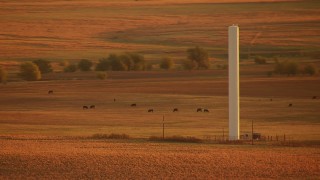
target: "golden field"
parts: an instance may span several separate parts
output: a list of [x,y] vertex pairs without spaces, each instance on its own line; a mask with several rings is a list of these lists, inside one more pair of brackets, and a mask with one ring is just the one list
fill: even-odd
[[227,26],[239,23],[240,31],[241,57],[246,58],[251,55],[259,55],[293,57],[303,57],[307,56],[313,58],[319,56],[319,27],[320,21],[319,2],[315,0],[291,1],[259,0],[217,0],[213,1],[205,0],[184,0],[180,1],[166,0],[123,0],[119,1],[103,0],[95,0],[57,1],[53,0],[37,1],[27,0],[23,1],[14,0],[10,1],[1,1],[0,8],[0,42],[1,46],[0,61],[14,61],[41,58],[57,61],[68,60],[75,60],[86,58],[96,61],[112,52],[119,52],[132,51],[141,53],[150,61],[155,61],[164,56],[170,56],[178,60],[185,58],[186,49],[198,45],[209,50],[212,59],[225,59],[227,51]]
[[[73,0],[46,0],[38,1],[0,0],[0,64],[9,72],[7,84],[0,84],[0,179],[226,179],[320,179],[320,153],[319,149],[320,131],[320,84],[319,73],[313,76],[301,75],[292,76],[266,75],[273,70],[274,59],[299,61],[299,68],[311,63],[320,69],[319,53],[320,3],[315,0],[290,1],[266,0],[167,0]],[[231,142],[220,141],[228,136],[228,71],[219,67],[227,64],[227,27],[232,24],[240,24],[240,134],[251,134],[252,121],[255,131],[265,137],[273,137],[273,141],[255,141],[253,147],[249,141]],[[129,72],[107,72],[107,80],[97,80],[97,72],[86,72],[64,73],[60,62],[76,63],[80,59],[87,58],[95,63],[109,53],[136,52],[143,55],[147,62],[157,66],[161,57],[172,57],[176,64],[176,70],[163,71],[156,67],[153,71]],[[41,81],[25,82],[17,76],[20,63],[40,58],[50,60],[54,69],[54,73],[44,74]],[[186,50],[197,45],[208,50],[210,55],[210,70],[199,70],[187,71],[181,70],[181,63],[186,57]],[[156,142],[147,139],[152,136],[162,137],[163,121],[166,136],[190,136],[205,140],[201,143]],[[128,134],[131,139],[94,139],[93,134],[113,134]],[[256,65],[251,59],[256,55],[268,57],[266,65]],[[210,112],[196,112],[197,108],[207,108]],[[93,104],[95,109],[82,109]],[[177,107],[179,112],[171,112]],[[150,114],[147,109],[154,109]],[[134,102],[137,106],[131,107]]]
[[270,179],[318,179],[320,170],[319,164],[320,160],[319,151],[319,147],[283,147],[239,145],[182,144],[170,143],[163,143],[115,141],[71,140],[8,140],[0,139],[0,179],[23,179],[27,178],[36,179],[222,179],[226,178],[235,179]]

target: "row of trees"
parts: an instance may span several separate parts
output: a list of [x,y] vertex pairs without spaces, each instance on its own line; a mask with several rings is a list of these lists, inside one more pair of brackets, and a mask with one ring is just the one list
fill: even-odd
[[283,75],[291,75],[304,74],[313,75],[317,73],[317,69],[315,65],[311,64],[308,64],[304,66],[299,65],[297,62],[293,61],[282,61],[276,60],[275,63],[274,69],[274,73],[280,74]]
[[[93,62],[87,59],[82,59],[76,64],[70,64],[68,65],[64,63],[64,72],[74,72],[78,70],[85,71],[90,71],[93,69],[96,71],[139,71],[149,69],[144,57],[142,55],[135,53],[124,53],[120,54],[111,54],[107,57],[99,60],[95,67]],[[41,79],[41,75],[47,73],[53,72],[53,68],[49,61],[43,59],[39,59],[31,62],[27,62],[20,65],[20,77],[25,80],[37,80]],[[187,49],[187,59],[181,63],[186,70],[201,69],[209,69],[210,66],[208,53],[205,49],[198,47]],[[281,61],[276,60],[275,63],[274,71],[269,73],[285,74],[288,75],[295,75],[299,73],[313,75],[317,73],[317,69],[313,64],[309,64],[302,68],[297,62],[287,61]],[[170,57],[166,57],[161,60],[159,65],[161,69],[171,69],[175,66],[175,62]],[[0,82],[6,82],[7,76],[7,72],[0,66]],[[255,57],[254,62],[257,64],[266,64],[267,59],[263,57]],[[97,73],[97,78],[103,79],[107,76],[105,72]]]

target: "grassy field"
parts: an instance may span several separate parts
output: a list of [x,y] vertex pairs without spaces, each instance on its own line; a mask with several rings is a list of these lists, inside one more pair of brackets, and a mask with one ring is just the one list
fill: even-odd
[[153,61],[165,56],[170,56],[176,59],[184,59],[186,49],[198,45],[209,50],[212,59],[225,59],[227,51],[227,26],[239,23],[240,29],[241,56],[245,59],[250,55],[258,54],[267,56],[304,57],[314,58],[319,56],[319,26],[320,22],[319,1],[312,0],[294,1],[253,0],[233,1],[219,0],[214,2],[206,0],[187,0],[183,1],[161,0],[136,1],[130,0],[123,0],[119,2],[108,0],[97,0],[57,1],[49,0],[36,2],[27,0],[22,2],[18,1],[1,1],[0,8],[0,42],[1,46],[0,61],[25,60],[36,58],[43,58],[51,60],[76,60],[82,58],[87,58],[94,60],[105,57],[112,52],[134,51],[144,54],[148,60]]
[[[227,135],[228,123],[227,79],[223,77],[217,77],[214,70],[186,72],[182,71],[154,72],[117,72],[109,73],[109,78],[105,80],[55,80],[35,82],[13,82],[1,86],[0,123],[0,135],[36,135],[59,136],[87,136],[97,133],[125,133],[137,138],[162,135],[162,120],[165,115],[166,136],[173,135],[194,136],[199,138],[221,136],[224,130]],[[320,106],[319,99],[312,99],[313,95],[319,97],[320,84],[319,77],[256,77],[244,76],[241,80],[241,134],[251,132],[251,121],[254,121],[255,131],[263,134],[272,136],[285,134],[289,138],[296,140],[320,140],[319,110]],[[196,108],[207,108],[210,113],[197,113]],[[95,109],[82,110],[83,105],[96,105]],[[179,112],[173,113],[173,108],[179,108]],[[136,103],[138,107],[130,107],[131,103]],[[148,113],[147,109],[154,109],[154,113]],[[54,94],[48,94],[48,90],[53,90]],[[294,107],[287,107],[291,102]]]
[[[274,57],[299,61],[299,68],[311,63],[320,68],[319,54],[320,2],[315,0],[291,1],[261,0],[189,0],[178,1],[168,0],[90,0],[60,1],[50,0],[36,1],[0,0],[0,63],[9,73],[8,84],[0,84],[0,179],[207,179],[255,179],[262,178],[285,179],[318,179],[320,170],[319,142],[320,138],[320,80],[318,74],[311,76],[303,75],[291,76],[267,75],[273,68]],[[217,67],[226,64],[227,50],[227,26],[238,23],[240,27],[241,60],[240,65],[240,134],[251,134],[251,126],[254,122],[254,131],[266,137],[273,137],[273,141],[256,141],[253,147],[244,140],[235,144],[219,144],[220,140],[228,136],[228,89],[227,70]],[[177,64],[175,70],[169,71],[160,70],[133,72],[108,72],[107,80],[97,80],[96,72],[63,73],[59,62],[66,61],[73,63],[85,57],[95,62],[113,52],[137,52],[144,55],[148,63],[156,63],[164,56],[171,56]],[[26,82],[17,76],[20,63],[42,57],[51,61],[55,72],[43,75],[42,81]],[[197,45],[206,48],[210,54],[210,70],[182,71],[179,63],[186,58],[186,49]],[[149,141],[150,136],[162,137],[164,121],[165,136],[190,136],[204,140],[203,143],[173,143]],[[131,138],[126,140],[94,139],[92,135],[97,134],[128,134]],[[256,65],[250,58],[256,54],[270,57],[266,65]],[[209,112],[196,112],[197,108],[206,108]],[[93,104],[95,109],[82,109]],[[171,112],[177,107],[179,112]],[[275,141],[277,136],[281,142]],[[153,114],[147,111],[153,109]],[[137,106],[131,107],[134,102]]]

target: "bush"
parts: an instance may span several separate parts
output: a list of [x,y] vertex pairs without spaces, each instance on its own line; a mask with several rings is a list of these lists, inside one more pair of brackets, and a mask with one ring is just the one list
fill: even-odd
[[178,136],[174,136],[166,137],[163,139],[162,137],[152,136],[148,139],[151,141],[159,141],[172,142],[176,142],[193,143],[201,143],[202,141],[202,140],[195,137],[187,136],[188,137]]
[[93,64],[90,60],[84,59],[82,59],[78,64],[78,68],[82,71],[90,71]]
[[41,79],[41,73],[37,65],[31,62],[28,62],[21,64],[20,69],[20,74],[19,74],[21,78],[28,81],[39,80]]
[[107,78],[107,73],[105,72],[98,72],[97,74],[97,78],[103,80]]
[[6,83],[7,81],[7,72],[1,65],[0,67],[0,83]]
[[200,69],[209,69],[210,64],[209,63],[209,57],[208,52],[204,49],[197,46],[195,48],[191,48],[187,50],[187,52],[188,56],[187,56],[189,60],[195,62],[197,64],[197,68]]
[[95,69],[97,71],[104,71],[108,70],[119,71],[124,71],[137,70],[135,71],[141,70],[145,70],[146,68],[144,57],[138,54],[134,53],[127,53],[118,55],[111,53],[108,58],[104,58],[100,60]]
[[107,134],[95,134],[90,137],[90,138],[95,139],[130,139],[130,136],[126,134],[115,134],[113,133],[109,135]]
[[254,62],[257,64],[266,64],[266,58],[259,56],[258,56],[254,58]]
[[303,71],[305,74],[314,75],[315,75],[317,70],[316,71],[316,66],[313,64],[309,64],[305,66]]
[[296,75],[299,71],[298,64],[295,62],[289,61],[285,61],[279,62],[281,61],[276,61],[275,63],[274,72],[279,74]]
[[182,62],[182,64],[184,68],[184,69],[188,70],[192,70],[197,68],[198,66],[198,64],[194,61],[188,60],[186,60]]
[[68,66],[64,68],[64,72],[73,72],[77,71],[77,66],[75,64],[72,64],[68,65]]
[[112,69],[111,66],[110,62],[107,58],[103,58],[102,60],[101,58],[96,66],[95,70],[98,71],[106,71]]
[[168,69],[172,69],[174,66],[174,61],[170,58],[166,57],[165,59],[164,57],[160,63],[160,68],[168,70]]
[[37,59],[39,60],[34,60],[33,63],[37,65],[39,69],[42,74],[49,73],[53,71],[52,68],[52,67],[49,61],[41,59]]

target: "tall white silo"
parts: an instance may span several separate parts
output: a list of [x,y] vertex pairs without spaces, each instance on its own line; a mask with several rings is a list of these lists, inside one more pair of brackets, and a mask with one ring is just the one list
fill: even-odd
[[239,28],[237,25],[233,25],[228,27],[228,55],[229,77],[229,140],[238,140],[239,138],[239,124],[240,126],[239,117],[240,114],[239,109]]

